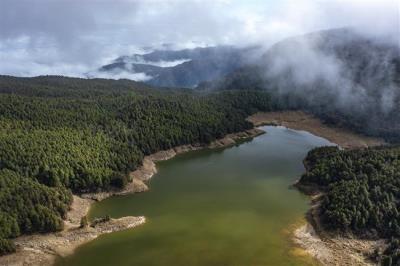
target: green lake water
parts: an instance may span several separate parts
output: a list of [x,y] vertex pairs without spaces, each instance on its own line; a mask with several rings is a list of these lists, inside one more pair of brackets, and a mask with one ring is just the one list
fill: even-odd
[[310,149],[324,145],[332,145],[328,141],[305,132],[292,130],[281,127],[264,127],[267,133],[252,140],[230,148],[219,150],[202,150],[180,155],[170,160],[157,163],[158,173],[150,180],[148,192],[111,198],[95,204],[90,213],[90,218],[109,215],[113,218],[144,215],[148,219],[144,225],[125,231],[104,235],[82,246],[71,256],[57,260],[57,265],[89,266],[114,265],[146,266],[159,265],[187,266],[196,265],[218,266],[295,265],[316,265],[310,257],[296,255],[289,231],[303,221],[304,215],[308,208],[308,199],[297,190],[288,188],[304,171],[302,161]]

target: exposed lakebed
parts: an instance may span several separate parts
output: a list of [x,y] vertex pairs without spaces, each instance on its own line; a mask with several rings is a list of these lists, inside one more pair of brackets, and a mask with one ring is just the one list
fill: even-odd
[[314,261],[306,256],[300,256],[295,252],[290,236],[290,229],[297,223],[301,222],[308,207],[308,198],[296,190],[288,188],[304,171],[302,161],[310,149],[324,145],[332,145],[328,141],[303,131],[297,131],[280,127],[264,127],[267,133],[252,140],[227,149],[194,151],[157,164],[158,172],[150,181],[150,191],[144,193],[113,197],[95,204],[90,212],[90,218],[108,215],[115,218],[126,216],[146,216],[147,220],[146,224],[130,230],[104,235],[82,246],[71,256],[58,260],[56,265],[186,265],[313,265]]

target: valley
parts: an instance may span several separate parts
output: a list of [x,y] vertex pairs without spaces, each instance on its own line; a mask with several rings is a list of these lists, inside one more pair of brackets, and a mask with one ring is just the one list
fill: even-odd
[[[93,240],[105,233],[116,232],[134,227],[145,222],[145,217],[131,217],[127,216],[119,219],[114,219],[94,228],[80,229],[80,221],[82,217],[87,215],[95,202],[105,200],[111,196],[116,197],[133,193],[147,192],[150,179],[157,171],[154,162],[168,160],[178,154],[195,151],[204,148],[204,146],[182,146],[165,151],[161,151],[144,158],[142,167],[130,174],[133,178],[124,191],[88,193],[79,196],[74,196],[74,201],[68,214],[64,231],[60,233],[44,235],[23,236],[15,240],[18,249],[16,254],[0,257],[0,264],[11,265],[27,264],[34,265],[51,265],[58,256],[71,256],[72,252],[81,245]],[[341,239],[333,240],[333,236],[327,238],[323,232],[315,233],[313,227],[309,224],[299,226],[287,225],[290,229],[281,229],[288,232],[287,245],[291,246],[293,233],[293,241],[308,253],[324,263],[331,260],[332,253],[336,254],[335,259],[338,263],[347,261],[361,265],[366,265],[364,253],[370,252],[383,242],[371,242],[348,239]],[[283,126],[304,132],[308,131],[329,139],[329,133],[333,132],[344,142],[337,141],[342,145],[353,144],[343,147],[352,149],[383,144],[382,140],[362,136],[346,130],[325,126],[316,118],[301,112],[270,112],[268,113],[258,113],[246,118],[257,127],[267,124],[278,126]],[[246,133],[233,134],[209,144],[208,149],[219,149],[235,145],[236,140],[240,143],[244,140],[250,139],[263,133],[263,131],[255,129]],[[293,254],[303,254],[297,251],[298,247],[292,246]],[[292,183],[296,175],[291,176]],[[353,250],[349,254],[349,246]],[[311,259],[306,265],[312,264]],[[259,151],[258,158],[263,152]],[[131,223],[125,220],[132,219]],[[301,218],[300,214],[295,220]],[[270,128],[267,133],[275,128]]]
[[111,265],[236,266],[374,265],[391,266],[400,265],[400,56],[398,3],[392,0],[370,1],[271,1],[101,1],[38,0],[33,3],[23,0],[3,0],[0,6],[0,265],[15,266],[103,266]]

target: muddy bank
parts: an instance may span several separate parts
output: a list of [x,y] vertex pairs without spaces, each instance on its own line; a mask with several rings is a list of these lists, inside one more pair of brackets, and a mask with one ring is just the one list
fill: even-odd
[[323,265],[335,265],[339,266],[344,265],[376,265],[371,261],[366,258],[372,254],[376,248],[381,247],[386,244],[384,240],[369,240],[353,238],[348,236],[341,236],[328,233],[323,230],[318,218],[319,197],[323,194],[317,194],[311,197],[312,205],[306,216],[307,223],[294,230],[293,236],[294,242],[304,249],[307,253],[315,258]]
[[303,130],[324,138],[346,149],[363,148],[383,145],[386,142],[382,139],[364,136],[342,128],[332,127],[324,124],[317,118],[309,114],[299,111],[283,111],[281,112],[257,113],[249,117],[247,120],[251,122],[256,126],[267,125],[279,125],[298,130]]
[[17,247],[17,252],[6,256],[0,256],[0,265],[20,266],[24,265],[35,265],[39,266],[52,265],[58,256],[66,256],[71,254],[77,247],[94,239],[103,234],[120,231],[135,227],[141,224],[145,223],[145,217],[125,217],[104,222],[92,227],[80,228],[80,222],[82,217],[87,215],[93,202],[102,200],[115,195],[122,195],[147,191],[148,187],[146,183],[157,171],[155,163],[159,161],[167,160],[179,154],[191,151],[207,148],[222,148],[234,145],[238,142],[255,137],[266,132],[256,128],[247,131],[228,135],[207,145],[196,144],[179,146],[168,150],[158,152],[145,157],[140,168],[130,173],[132,180],[123,190],[115,190],[107,192],[80,194],[80,196],[75,195],[71,208],[64,223],[65,227],[63,231],[54,233],[29,235],[16,238],[14,241]]
[[66,256],[72,254],[77,247],[94,239],[103,234],[115,232],[132,228],[145,223],[145,217],[134,217],[130,216],[117,219],[112,219],[97,224],[93,227],[89,226],[82,228],[80,226],[80,221],[81,217],[86,215],[90,207],[92,201],[84,199],[74,196],[74,202],[71,210],[68,214],[67,220],[65,222],[65,228],[62,232],[43,234],[26,235],[16,238],[14,242],[17,248],[17,252],[12,254],[0,257],[0,265],[19,266],[36,266],[52,265],[58,256]]
[[294,242],[299,245],[309,254],[318,260],[323,265],[335,265],[339,266],[344,265],[374,265],[376,264],[366,259],[366,255],[376,248],[382,245],[382,241],[362,240],[348,238],[334,237],[327,239],[323,239],[317,234],[312,226],[308,223],[295,230],[294,235]]

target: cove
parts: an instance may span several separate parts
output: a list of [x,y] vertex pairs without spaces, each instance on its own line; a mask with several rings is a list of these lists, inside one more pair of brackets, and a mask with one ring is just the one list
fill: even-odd
[[293,253],[293,244],[288,233],[293,226],[301,222],[308,207],[308,198],[296,190],[288,187],[305,171],[302,161],[309,150],[316,147],[333,144],[326,140],[306,132],[293,130],[282,127],[268,127],[262,127],[267,133],[252,140],[233,147],[219,150],[203,150],[186,153],[167,161],[157,163],[158,172],[150,181],[150,191],[144,193],[113,197],[95,204],[90,212],[90,219],[107,215],[116,218],[130,215],[137,216],[142,215],[147,217],[146,224],[130,230],[105,235],[80,247],[73,255],[57,260],[56,265],[72,265],[76,266],[103,265],[180,265],[184,266],[197,265],[275,265],[316,265],[315,261],[306,256],[298,256]]

